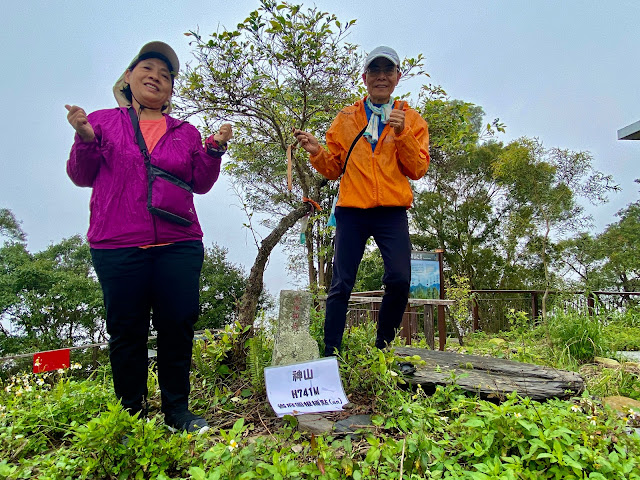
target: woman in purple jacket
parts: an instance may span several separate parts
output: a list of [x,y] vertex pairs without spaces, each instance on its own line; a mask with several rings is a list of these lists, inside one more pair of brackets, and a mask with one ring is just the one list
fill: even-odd
[[[199,433],[208,429],[207,421],[188,410],[189,380],[194,325],[199,313],[199,280],[204,254],[201,229],[195,211],[192,192],[203,194],[209,191],[219,176],[221,159],[232,133],[231,124],[223,124],[218,132],[207,139],[204,148],[198,130],[190,124],[169,116],[174,79],[179,70],[179,61],[173,49],[165,43],[156,41],[145,44],[113,88],[120,108],[97,111],[87,115],[81,107],[66,105],[68,121],[77,132],[67,165],[67,173],[75,185],[92,188],[88,236],[94,267],[102,287],[107,317],[111,365],[116,396],[131,414],[145,415],[147,410],[147,341],[151,319],[157,332],[157,365],[163,412],[167,425],[173,429]],[[168,200],[162,209],[178,212],[178,221],[157,215],[154,202]]]

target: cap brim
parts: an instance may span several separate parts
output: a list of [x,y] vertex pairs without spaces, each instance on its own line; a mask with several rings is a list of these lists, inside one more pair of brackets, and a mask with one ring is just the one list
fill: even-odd
[[178,72],[179,74],[180,65],[178,57],[174,50],[167,44],[163,42],[159,41],[153,41],[144,45],[136,57],[136,59],[144,54],[149,53],[158,53],[162,55],[168,59],[171,63],[172,71],[172,75],[177,76]]

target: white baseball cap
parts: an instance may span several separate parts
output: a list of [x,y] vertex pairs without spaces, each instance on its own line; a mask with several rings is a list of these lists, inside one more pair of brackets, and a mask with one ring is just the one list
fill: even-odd
[[364,67],[365,73],[369,66],[375,59],[380,57],[385,58],[389,60],[393,63],[399,68],[400,66],[400,61],[399,57],[397,53],[393,48],[386,46],[379,46],[369,53],[365,60]]

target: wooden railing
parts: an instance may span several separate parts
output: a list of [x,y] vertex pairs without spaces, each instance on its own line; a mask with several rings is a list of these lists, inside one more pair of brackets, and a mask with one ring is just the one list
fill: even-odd
[[[472,303],[473,331],[481,329],[481,313],[480,302],[485,302],[494,306],[494,310],[491,315],[493,321],[496,326],[495,330],[507,328],[508,324],[504,314],[498,314],[496,307],[497,302],[509,303],[517,310],[529,310],[533,322],[541,315],[541,301],[545,290],[495,290],[486,289],[482,290],[470,290],[476,296]],[[640,292],[594,291],[590,292],[580,291],[565,291],[551,290],[547,293],[552,297],[565,296],[574,296],[576,305],[581,300],[584,311],[590,315],[597,314],[599,306],[603,304],[603,297],[617,297],[628,300],[632,297],[640,296]],[[489,309],[485,308],[485,317]]]
[[[434,299],[409,299],[402,321],[398,335],[403,338],[408,346],[418,333],[422,331],[429,346],[433,350],[435,346],[434,311],[434,306],[438,307],[438,327],[439,349],[444,350],[446,339],[445,307],[456,303],[452,300]],[[380,306],[383,298],[384,291],[369,291],[367,292],[356,292],[351,295],[347,315],[347,326],[359,325],[364,322],[373,322],[377,324]],[[324,307],[326,296],[318,296]]]

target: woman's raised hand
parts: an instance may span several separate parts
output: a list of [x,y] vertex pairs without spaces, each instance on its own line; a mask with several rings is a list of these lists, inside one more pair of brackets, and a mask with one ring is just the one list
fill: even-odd
[[95,138],[95,133],[91,125],[88,120],[86,112],[82,108],[75,106],[65,105],[65,107],[68,111],[67,118],[71,126],[75,129],[77,133],[84,142],[92,142]]
[[214,140],[219,144],[226,144],[232,137],[232,127],[230,123],[222,124],[218,132],[214,136]]

